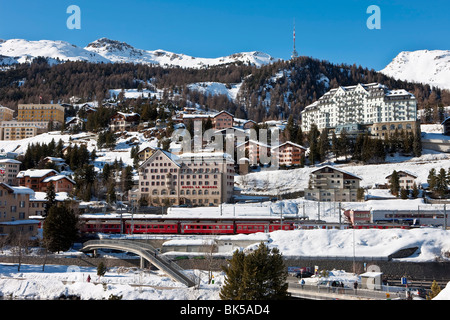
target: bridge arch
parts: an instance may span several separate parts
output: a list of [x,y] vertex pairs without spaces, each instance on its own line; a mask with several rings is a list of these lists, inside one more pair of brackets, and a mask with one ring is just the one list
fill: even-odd
[[127,252],[131,252],[138,255],[143,259],[148,261],[159,269],[163,271],[174,280],[182,283],[189,287],[195,286],[195,279],[192,279],[184,273],[182,268],[175,263],[160,255],[154,247],[148,244],[139,242],[139,243],[127,240],[112,240],[106,239],[104,240],[93,240],[85,242],[80,250],[83,252],[89,252],[95,250],[104,248],[118,250]]

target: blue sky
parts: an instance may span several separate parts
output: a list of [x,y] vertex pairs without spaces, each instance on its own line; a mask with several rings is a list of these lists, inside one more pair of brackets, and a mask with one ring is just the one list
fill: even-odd
[[[99,38],[103,37],[126,42],[137,48],[151,50],[161,49],[201,57],[217,57],[245,51],[262,51],[278,58],[289,59],[292,51],[292,31],[294,18],[296,23],[296,46],[299,54],[338,63],[355,64],[379,70],[389,63],[399,52],[426,49],[450,49],[450,0],[403,0],[382,1],[378,0],[304,1],[254,1],[154,0],[98,1],[76,0],[34,1],[28,0],[18,1],[0,0],[0,39],[21,38],[31,40],[49,39],[67,41],[82,47]],[[81,30],[68,29],[65,24],[70,15],[65,11],[69,5],[78,5],[81,10]],[[369,30],[365,24],[370,15],[366,11],[369,5],[378,5],[381,11],[381,29]]]

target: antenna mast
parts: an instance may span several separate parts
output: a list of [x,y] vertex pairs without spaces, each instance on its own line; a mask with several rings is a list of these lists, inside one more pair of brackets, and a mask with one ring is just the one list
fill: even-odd
[[294,21],[293,36],[293,47],[292,58],[294,58],[298,57],[298,54],[295,47],[295,18]]

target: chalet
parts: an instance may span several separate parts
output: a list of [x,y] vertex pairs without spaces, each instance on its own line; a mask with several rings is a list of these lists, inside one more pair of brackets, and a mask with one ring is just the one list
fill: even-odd
[[136,130],[140,121],[140,115],[136,113],[129,113],[117,112],[117,113],[113,115],[110,119],[110,129],[115,132],[118,131],[129,131]]
[[233,127],[234,116],[230,113],[226,111],[222,111],[213,116],[212,122],[213,120],[213,126],[216,130],[220,130],[225,128],[229,128]]
[[278,164],[288,166],[297,166],[301,164],[301,160],[303,155],[305,155],[307,148],[289,141],[288,141],[278,146],[272,147],[271,151],[274,156],[278,157]]
[[71,193],[75,185],[76,184],[74,180],[73,180],[67,176],[63,175],[57,175],[53,176],[50,176],[45,178],[42,182],[45,186],[39,191],[44,191],[44,193],[47,189],[49,184],[53,184],[55,192],[64,192]]
[[138,158],[140,162],[143,161],[147,160],[155,151],[155,149],[151,147],[145,147],[145,148],[139,151],[138,154]]
[[311,172],[308,188],[304,190],[306,200],[325,201],[348,202],[353,202],[358,201],[357,196],[357,191],[360,186],[361,178],[349,172],[336,168],[332,166],[326,165]]
[[20,171],[17,176],[19,186],[23,186],[31,189],[35,191],[47,191],[47,184],[43,181],[48,177],[59,175],[57,171],[53,169],[27,169],[29,170]]
[[75,182],[67,176],[59,174],[56,170],[50,169],[27,169],[29,170],[20,171],[17,177],[19,186],[27,187],[37,192],[46,192],[48,187],[50,183],[54,185],[55,192],[72,192]]
[[[413,185],[415,180],[418,176],[413,173],[410,172],[405,170],[400,170],[398,171],[397,171],[399,179],[399,184],[400,188],[408,189],[412,188]],[[392,174],[390,174],[385,178],[389,184]]]
[[260,164],[264,165],[268,165],[271,161],[271,149],[270,145],[251,139],[236,146],[239,154],[244,156],[244,158],[248,158],[249,163],[252,167]]

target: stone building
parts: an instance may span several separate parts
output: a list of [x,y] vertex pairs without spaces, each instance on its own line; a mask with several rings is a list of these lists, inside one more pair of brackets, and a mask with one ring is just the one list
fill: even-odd
[[211,153],[184,153],[177,156],[166,151],[158,149],[146,160],[139,166],[139,199],[146,200],[148,204],[159,205],[179,205],[202,206],[216,206],[222,203],[231,201],[233,195],[234,177],[234,162],[228,154],[217,152]]

